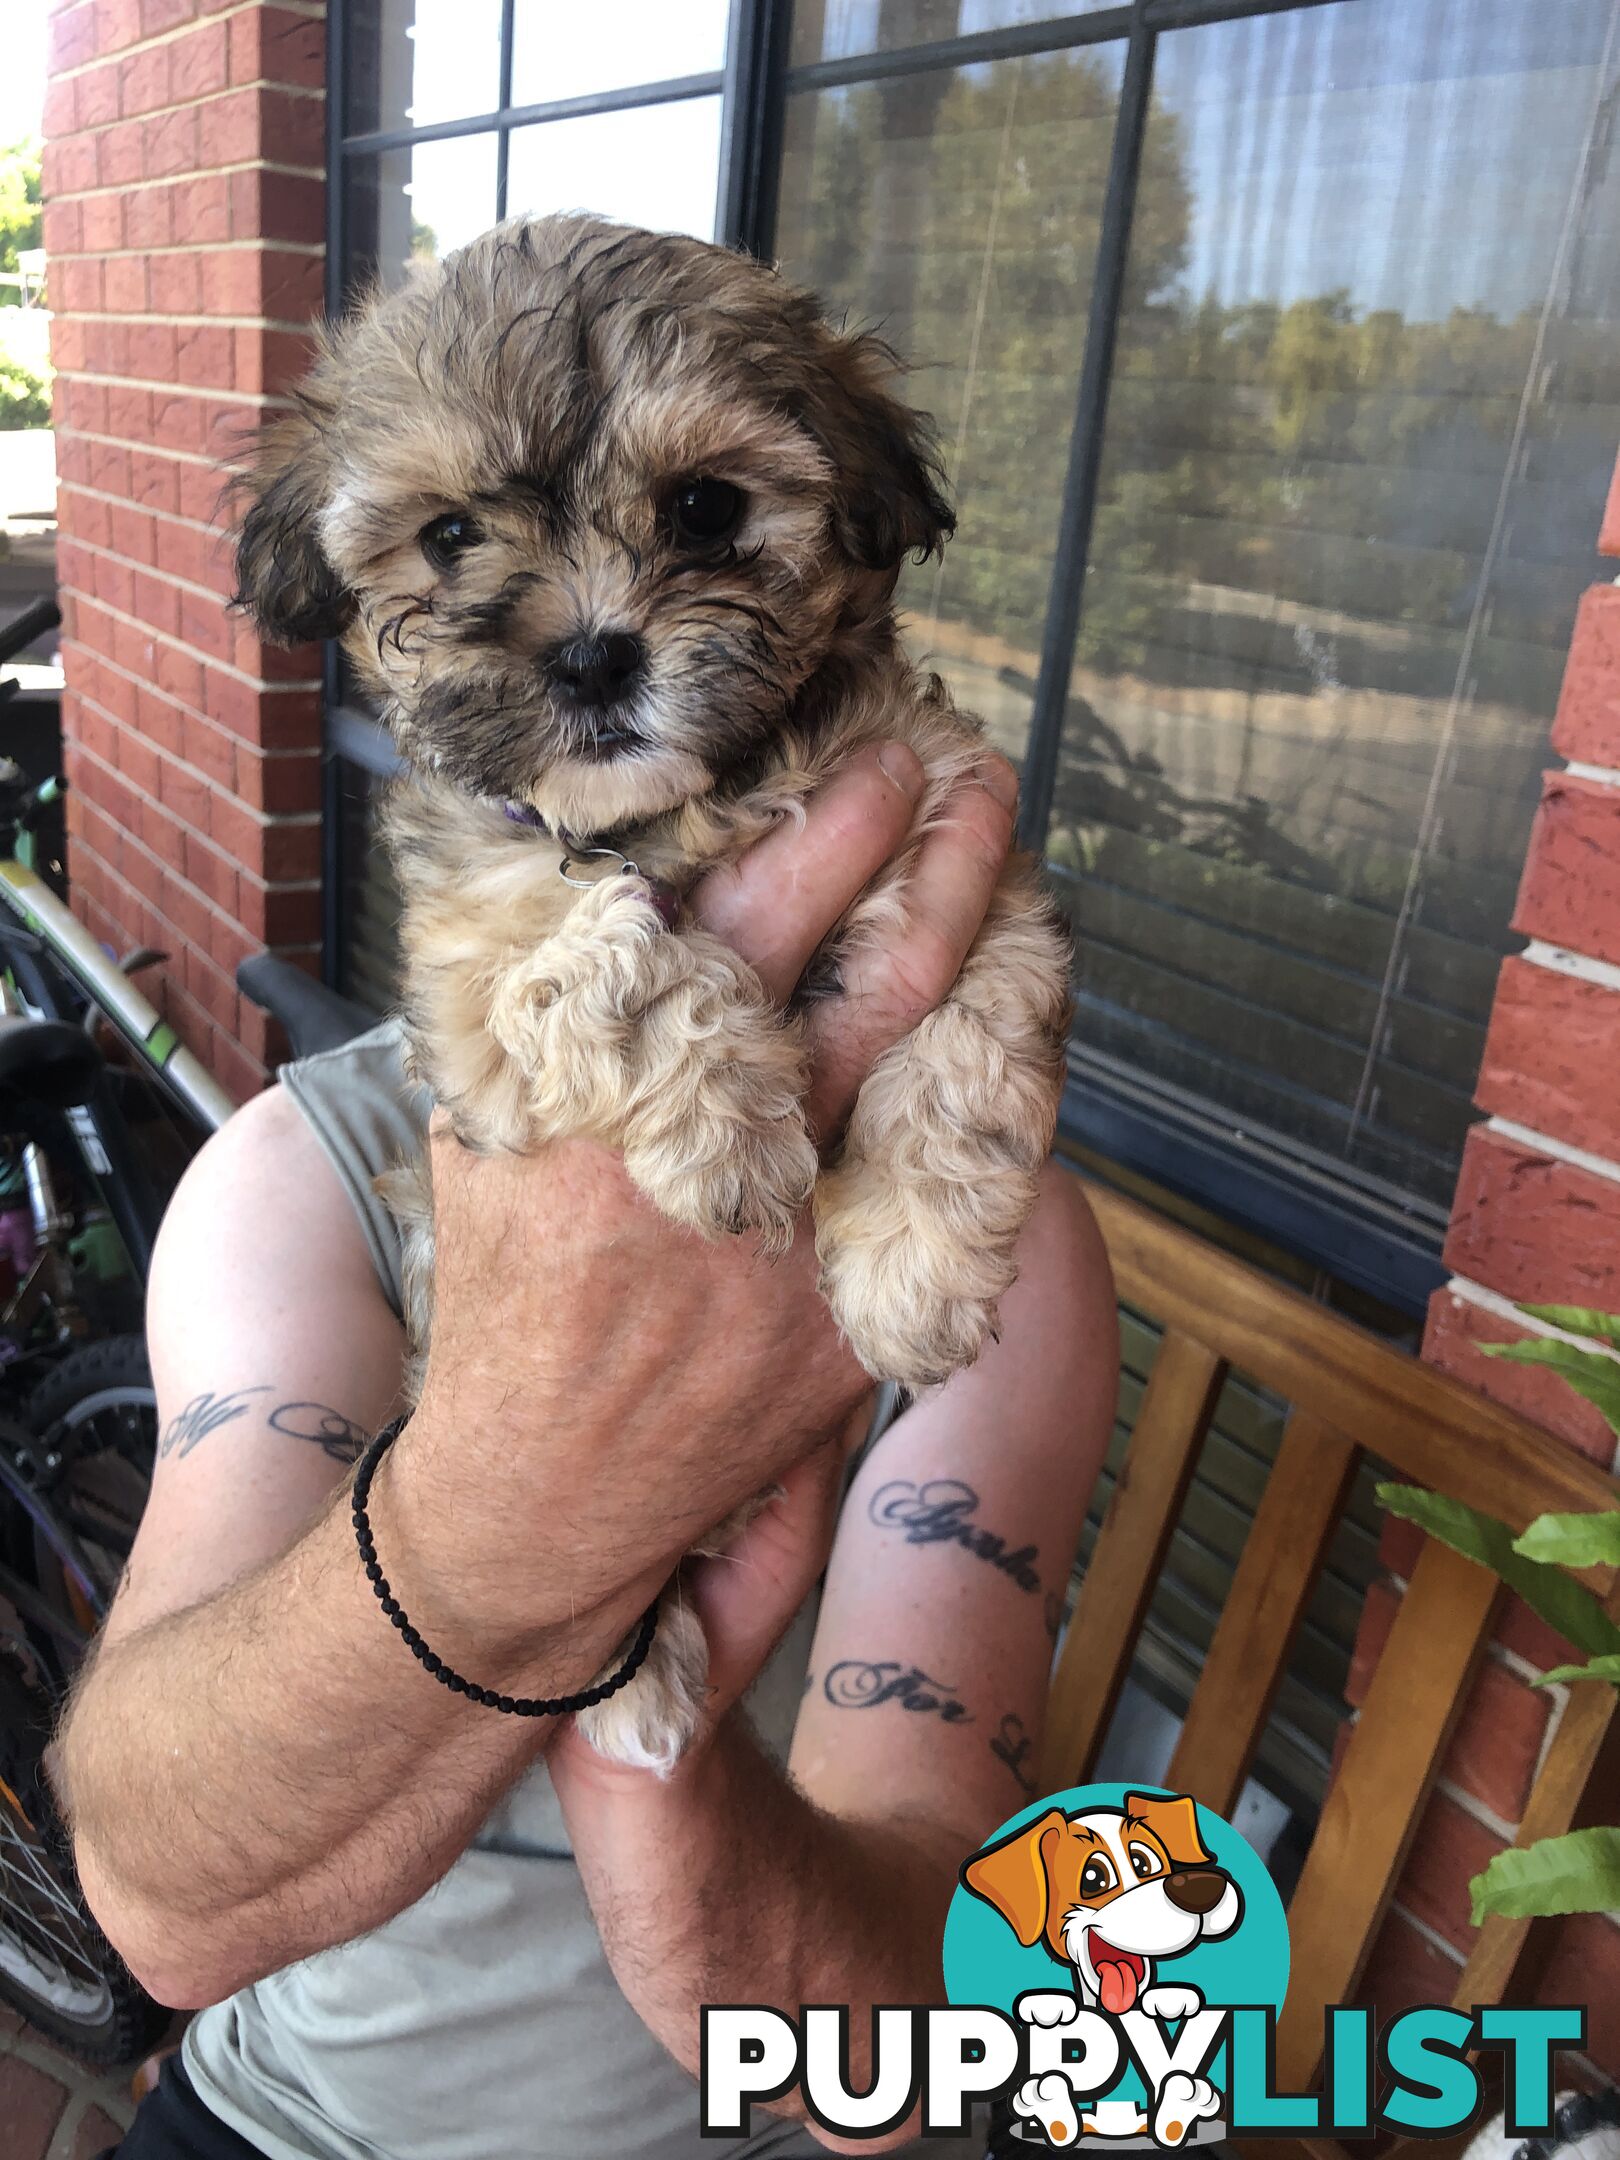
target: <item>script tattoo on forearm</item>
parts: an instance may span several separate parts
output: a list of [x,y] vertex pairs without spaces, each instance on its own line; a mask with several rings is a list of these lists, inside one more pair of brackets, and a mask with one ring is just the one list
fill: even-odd
[[873,1661],[850,1658],[832,1665],[822,1685],[826,1702],[838,1709],[869,1709],[893,1702],[909,1712],[938,1715],[945,1723],[957,1724],[975,1722],[973,1715],[955,1695],[953,1685],[931,1677],[918,1666],[898,1660]]
[[[158,1455],[185,1457],[204,1439],[222,1427],[247,1417],[260,1406],[256,1399],[275,1391],[267,1384],[218,1394],[208,1391],[193,1398],[165,1426],[159,1440]],[[357,1460],[369,1436],[355,1421],[321,1403],[298,1400],[281,1403],[270,1409],[265,1419],[271,1429],[284,1436],[319,1446],[330,1458],[347,1465]]]
[[271,1429],[286,1436],[317,1445],[332,1459],[344,1465],[351,1465],[358,1461],[371,1436],[353,1420],[317,1402],[300,1401],[281,1404],[271,1413],[268,1421]]
[[879,1488],[869,1503],[869,1520],[880,1529],[903,1531],[907,1545],[953,1544],[1005,1575],[1027,1596],[1041,1596],[1047,1633],[1055,1641],[1063,1617],[1061,1593],[1043,1590],[1038,1570],[1039,1552],[1032,1544],[1009,1550],[1005,1539],[974,1521],[981,1498],[969,1484],[953,1478],[937,1478],[920,1485],[910,1480],[894,1480]]
[[1034,1742],[1019,1714],[1009,1712],[1002,1718],[998,1731],[989,1741],[990,1752],[1006,1765],[1027,1796],[1034,1797],[1038,1788],[1032,1765]]

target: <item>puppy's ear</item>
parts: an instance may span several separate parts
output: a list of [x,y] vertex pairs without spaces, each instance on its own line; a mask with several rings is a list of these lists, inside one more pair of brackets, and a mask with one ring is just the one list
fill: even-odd
[[1153,1832],[1177,1867],[1203,1867],[1211,1864],[1212,1856],[1203,1845],[1198,1825],[1196,1804],[1190,1796],[1182,1795],[1169,1798],[1128,1793],[1125,1802],[1126,1816],[1139,1820]]
[[232,489],[240,505],[236,533],[236,588],[232,603],[246,610],[267,638],[289,646],[339,634],[354,616],[355,601],[329,562],[319,541],[318,520],[327,498],[328,467],[321,433],[310,413],[302,409],[273,423],[258,440],[251,469]]
[[1039,1941],[1047,1924],[1050,1890],[1047,1854],[1066,1826],[1066,1817],[1055,1808],[1009,1838],[975,1855],[961,1870],[962,1886],[994,1907],[1012,1927],[1021,1945],[1027,1948]]
[[802,416],[837,468],[838,490],[833,509],[834,531],[842,550],[858,567],[871,571],[897,571],[907,554],[939,554],[956,527],[929,421],[892,394],[900,362],[887,346],[870,334],[841,335],[826,331],[817,376]]

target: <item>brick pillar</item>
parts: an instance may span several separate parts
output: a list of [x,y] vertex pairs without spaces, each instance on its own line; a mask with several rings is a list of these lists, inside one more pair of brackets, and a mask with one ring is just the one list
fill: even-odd
[[155,944],[172,957],[144,979],[181,1035],[239,1098],[263,1083],[270,1048],[262,1015],[236,995],[233,970],[242,956],[267,944],[314,965],[320,932],[319,707],[316,653],[267,650],[226,607],[232,577],[218,522],[223,458],[307,363],[309,320],[322,303],[324,0],[65,0],[51,17],[45,191],[55,368],[70,869],[75,907],[109,945]]
[[[1453,1280],[1431,1300],[1423,1355],[1515,1409],[1607,1468],[1618,1468],[1614,1438],[1597,1412],[1548,1371],[1488,1359],[1477,1345],[1536,1333],[1513,1313],[1516,1300],[1620,1309],[1620,775],[1620,585],[1596,584],[1583,595],[1551,740],[1567,767],[1547,774],[1513,922],[1529,947],[1502,965],[1475,1099],[1489,1116],[1469,1135],[1445,1253]],[[1471,1939],[1467,1881],[1512,1834],[1565,1691],[1539,1692],[1528,1683],[1548,1665],[1577,1657],[1515,1600],[1467,1707],[1369,1973],[1364,1998],[1391,2012],[1411,2001],[1449,1999]],[[1620,2074],[1620,1924],[1595,1916],[1563,1922],[1541,1999],[1588,2005],[1590,2056],[1610,2077]],[[1350,1693],[1358,1702],[1417,1549],[1406,1525],[1388,1525],[1383,1549],[1392,1579],[1375,1590],[1364,1617]],[[1620,464],[1616,470],[1599,547],[1620,558]]]

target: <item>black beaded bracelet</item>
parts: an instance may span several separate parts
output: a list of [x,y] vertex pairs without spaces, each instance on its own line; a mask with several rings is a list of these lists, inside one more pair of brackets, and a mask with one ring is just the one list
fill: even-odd
[[467,1680],[432,1652],[395,1597],[378,1560],[366,1503],[377,1464],[409,1419],[403,1416],[377,1434],[359,1460],[351,1492],[351,1516],[364,1571],[384,1611],[413,1656],[433,1678],[457,1694],[490,1709],[520,1717],[562,1716],[585,1710],[613,1696],[630,1682],[648,1656],[657,1627],[656,1601],[644,1614],[634,1643],[618,1671],[592,1687],[562,1698],[513,1698]]

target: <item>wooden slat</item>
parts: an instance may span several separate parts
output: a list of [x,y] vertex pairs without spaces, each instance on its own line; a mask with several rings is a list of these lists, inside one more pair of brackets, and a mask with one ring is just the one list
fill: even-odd
[[1397,1614],[1307,1857],[1289,1912],[1293,1960],[1287,2002],[1278,2030],[1277,2065],[1282,2091],[1307,2090],[1318,2070],[1323,2038],[1323,2007],[1349,2001],[1387,1906],[1491,1625],[1501,1586],[1490,1572],[1430,1539],[1426,1544]]
[[1077,1781],[1092,1762],[1128,1671],[1131,1658],[1226,1372],[1225,1361],[1185,1330],[1171,1329],[1161,1343],[1131,1441],[1076,1602],[1053,1683],[1048,1711],[1042,1789],[1052,1790]]
[[[1514,1844],[1521,1847],[1600,1822],[1612,1822],[1620,1781],[1620,1697],[1611,1686],[1585,1682],[1574,1687],[1531,1790]],[[1491,1915],[1480,1929],[1453,2001],[1460,2007],[1530,2000],[1550,1948],[1556,1923]],[[1620,1620],[1620,1591],[1607,1600],[1610,1618]]]
[[1325,1553],[1347,1498],[1359,1453],[1354,1443],[1310,1414],[1297,1412],[1291,1417],[1231,1581],[1227,1599],[1168,1772],[1168,1782],[1224,1816],[1230,1816],[1256,1750]]
[[[1088,1180],[1085,1186],[1104,1235],[1120,1296],[1166,1325],[1215,1342],[1232,1366],[1329,1424],[1348,1428],[1397,1474],[1507,1520],[1516,1533],[1541,1512],[1582,1512],[1614,1506],[1615,1484],[1603,1471],[1516,1414],[1414,1358],[1402,1356],[1361,1329],[1116,1192]],[[1590,1571],[1583,1579],[1610,1588],[1614,1574]]]

